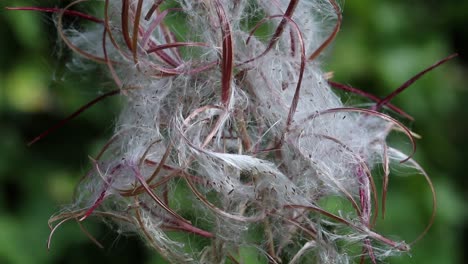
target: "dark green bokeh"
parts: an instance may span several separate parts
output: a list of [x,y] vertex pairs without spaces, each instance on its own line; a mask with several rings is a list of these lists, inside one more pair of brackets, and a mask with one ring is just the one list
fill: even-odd
[[[87,155],[93,155],[111,134],[113,125],[119,111],[119,98],[106,99],[49,137],[28,148],[26,142],[88,101],[112,88],[112,84],[98,68],[82,71],[66,68],[71,53],[58,40],[51,15],[32,12],[7,11],[2,8],[8,6],[37,5],[37,1],[25,0],[21,1],[1,1],[0,8],[0,112],[0,263],[162,263],[156,255],[145,247],[138,237],[120,236],[91,217],[84,225],[107,247],[102,250],[93,245],[74,223],[65,223],[56,233],[50,253],[46,249],[46,242],[49,232],[47,221],[62,205],[70,202],[74,185],[89,166]],[[468,35],[464,27],[468,1],[379,1],[362,0],[345,2],[344,8],[344,25],[333,46],[323,60],[326,71],[334,71],[334,80],[355,86],[380,96],[385,96],[416,73],[451,53],[460,52],[459,57],[428,74],[392,102],[416,118],[415,122],[405,122],[416,132],[424,137],[418,141],[417,159],[429,173],[437,190],[439,210],[433,227],[425,238],[415,245],[411,254],[389,259],[387,263],[462,263],[464,245],[467,240],[466,209],[465,205],[467,181],[465,176],[468,142],[467,110],[464,105],[468,100],[468,92],[466,88],[468,59],[467,55]],[[431,207],[430,192],[421,177],[406,175],[401,177],[396,175],[391,178],[387,219],[379,223],[379,230],[393,238],[410,241],[416,237],[428,221]],[[41,6],[63,6],[65,1],[40,1]],[[356,96],[345,94],[343,99],[358,104]],[[78,23],[72,19],[66,23]]]

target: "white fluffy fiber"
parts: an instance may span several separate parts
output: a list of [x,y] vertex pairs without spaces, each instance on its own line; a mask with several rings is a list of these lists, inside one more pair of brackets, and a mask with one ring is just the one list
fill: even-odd
[[[373,114],[342,110],[332,112],[326,111],[346,107],[330,88],[319,66],[320,57],[306,62],[296,110],[288,122],[299,79],[301,52],[309,57],[331,33],[337,20],[337,14],[331,2],[322,0],[299,1],[278,40],[269,48],[273,35],[289,5],[296,1],[276,0],[174,0],[170,5],[178,8],[165,12],[186,29],[182,37],[175,26],[168,25],[168,32],[158,25],[164,13],[160,8],[147,20],[143,18],[157,1],[143,1],[136,60],[126,45],[121,26],[122,1],[109,1],[109,28],[117,46],[106,35],[106,51],[125,100],[125,106],[117,122],[114,137],[78,189],[75,210],[85,211],[97,204],[97,209],[91,213],[111,217],[124,231],[140,233],[166,258],[174,263],[220,263],[231,256],[238,259],[238,248],[253,247],[272,261],[289,260],[293,263],[309,260],[318,263],[347,263],[354,258],[342,245],[361,243],[371,258],[378,258],[380,250],[371,249],[386,243],[370,232],[371,200],[371,187],[366,174],[378,163],[384,162],[385,141],[391,122]],[[167,226],[181,226],[181,220],[172,214],[182,212],[178,189],[184,181],[193,194],[186,194],[198,214],[190,222],[197,227],[197,220],[210,226],[206,231],[212,233],[211,244],[199,252],[190,252],[190,247],[182,241],[174,241]],[[102,40],[103,28],[101,24],[79,32],[68,30],[70,42],[83,51],[103,58]],[[360,206],[361,214],[343,209],[341,222],[327,216],[319,206],[320,200],[336,196]],[[223,43],[226,37],[232,38],[233,66],[228,101],[222,102],[223,76]],[[178,41],[204,43],[201,47],[174,48],[160,50],[176,64],[147,51],[153,46],[168,44],[176,40],[167,35],[172,30]],[[265,23],[268,28],[263,36],[249,36],[249,32],[260,19],[271,16]],[[133,37],[134,20],[139,1],[130,0],[128,26]],[[123,195],[123,191],[133,190],[141,185],[142,178],[148,182],[156,199],[143,189],[131,195]],[[250,230],[261,226],[264,238],[259,242],[248,238]],[[223,9],[231,35],[223,35],[219,9]],[[162,68],[178,72],[170,76],[159,76]],[[165,165],[151,178],[161,159]],[[168,197],[170,210],[164,209],[164,197]],[[168,180],[157,187],[151,185],[164,179]],[[385,250],[398,250],[386,244]]]

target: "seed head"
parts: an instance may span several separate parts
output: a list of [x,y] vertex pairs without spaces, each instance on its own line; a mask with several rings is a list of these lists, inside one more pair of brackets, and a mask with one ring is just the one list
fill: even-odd
[[[130,0],[106,1],[100,18],[75,11],[75,5],[84,1],[76,1],[64,9],[18,8],[58,13],[58,30],[65,43],[80,56],[74,61],[91,60],[106,66],[118,89],[86,105],[70,118],[109,95],[120,94],[124,101],[124,107],[116,124],[114,135],[91,162],[92,168],[78,185],[74,203],[52,218],[51,223],[72,219],[84,220],[93,215],[109,220],[120,232],[137,233],[143,236],[151,246],[172,263],[221,263],[228,259],[235,263],[243,262],[242,251],[252,248],[272,263],[348,263],[354,260],[368,258],[373,262],[398,252],[410,250],[408,244],[389,239],[373,230],[379,207],[373,172],[382,167],[383,180],[382,203],[384,209],[390,164],[414,168],[427,177],[411,156],[387,145],[386,138],[392,131],[406,134],[414,149],[413,133],[396,119],[380,111],[387,108],[403,117],[409,116],[388,102],[407,85],[383,100],[354,88],[330,81],[320,68],[323,52],[336,36],[341,24],[341,11],[335,0],[259,0],[255,1],[233,0],[195,1],[191,0],[157,1]],[[344,105],[331,86],[359,94],[377,102],[374,108],[368,109]],[[91,21],[95,24],[81,29],[63,28],[63,16],[72,16]],[[343,207],[333,211],[322,204],[333,198],[341,200]],[[189,233],[202,240],[198,248],[190,248]],[[186,240],[176,240],[174,232],[187,233]],[[352,249],[357,244],[363,248],[357,252]]]

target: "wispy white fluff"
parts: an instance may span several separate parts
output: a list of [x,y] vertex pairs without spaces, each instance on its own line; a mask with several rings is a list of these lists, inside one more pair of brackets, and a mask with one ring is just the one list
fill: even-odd
[[[309,56],[324,42],[334,27],[338,16],[330,1],[317,0],[299,1],[277,42],[271,40],[289,5],[295,1],[279,0],[252,1],[236,0],[198,1],[179,0],[170,2],[178,9],[158,10],[147,21],[144,17],[156,1],[143,1],[136,51],[129,50],[121,25],[122,1],[109,1],[109,29],[113,36],[105,35],[107,55],[113,75],[125,99],[125,105],[116,123],[115,136],[95,163],[94,168],[80,185],[73,210],[107,216],[141,234],[165,257],[175,263],[222,263],[226,257],[237,258],[238,249],[246,246],[258,248],[261,255],[267,255],[272,260],[299,263],[303,260],[319,263],[347,263],[353,259],[340,244],[344,242],[361,243],[371,258],[384,257],[391,251],[377,250],[380,245],[395,243],[368,232],[372,191],[367,173],[384,158],[385,138],[389,131],[389,121],[373,114],[346,111],[326,112],[346,107],[330,88],[317,60],[306,61],[297,108],[292,117],[290,112],[299,80],[301,52]],[[187,245],[171,239],[167,232],[174,229],[210,236],[202,231],[193,231],[191,225],[197,226],[197,221],[209,223],[212,243],[200,252],[187,252]],[[103,58],[102,40],[103,28],[99,25],[79,32],[70,30],[66,31],[71,42],[82,50]],[[318,205],[329,196],[339,196],[360,208],[334,218]],[[228,102],[221,102],[222,92],[226,49],[223,34],[232,38],[233,65]],[[186,187],[190,201],[202,217],[185,222],[177,214],[185,209],[174,206],[173,200],[182,203],[176,189],[182,185]],[[138,0],[130,0],[128,10],[129,37],[132,42]],[[149,54],[150,48],[177,42],[203,43],[203,45],[166,49]],[[259,226],[263,228],[264,241],[258,243],[247,239],[250,230]],[[264,37],[250,32],[262,17],[269,28]],[[177,18],[186,32],[182,40],[177,26],[166,23],[166,17]],[[230,32],[222,32],[219,8],[224,11]],[[391,160],[402,159],[399,153],[392,150]],[[102,211],[90,212],[94,204]],[[142,188],[142,181],[147,181],[148,187]]]

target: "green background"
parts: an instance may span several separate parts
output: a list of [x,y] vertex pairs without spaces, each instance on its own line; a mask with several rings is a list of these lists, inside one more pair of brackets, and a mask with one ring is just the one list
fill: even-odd
[[[45,248],[49,231],[46,221],[64,204],[70,202],[74,186],[82,174],[89,168],[88,155],[94,155],[111,134],[120,106],[119,98],[107,99],[81,115],[63,128],[31,147],[25,146],[28,141],[88,101],[113,88],[112,84],[101,70],[92,66],[86,71],[66,67],[71,53],[59,42],[51,15],[32,12],[3,10],[5,6],[39,5],[37,1],[0,1],[0,235],[0,263],[24,264],[37,263],[161,263],[158,257],[146,248],[138,237],[121,236],[91,217],[84,225],[105,245],[105,249],[100,249],[90,242],[75,223],[66,223],[56,232],[50,252]],[[357,87],[383,97],[419,71],[452,53],[459,52],[460,56],[428,74],[392,101],[414,117],[416,121],[404,123],[424,137],[418,141],[416,158],[428,172],[436,187],[439,210],[433,227],[425,238],[415,245],[411,253],[388,259],[386,263],[414,263],[437,264],[463,263],[465,244],[468,240],[468,226],[466,220],[467,179],[465,171],[468,165],[468,123],[467,119],[468,89],[468,34],[466,27],[468,1],[379,1],[346,1],[343,7],[344,23],[342,29],[323,62],[325,70],[334,72],[334,80]],[[430,215],[431,201],[427,186],[421,178],[395,175],[390,181],[389,201],[386,221],[379,222],[378,230],[396,239],[413,240],[424,227]],[[40,6],[64,6],[68,1],[40,1]],[[343,99],[351,104],[361,102],[354,95],[344,94]],[[72,20],[66,22],[79,24]]]

